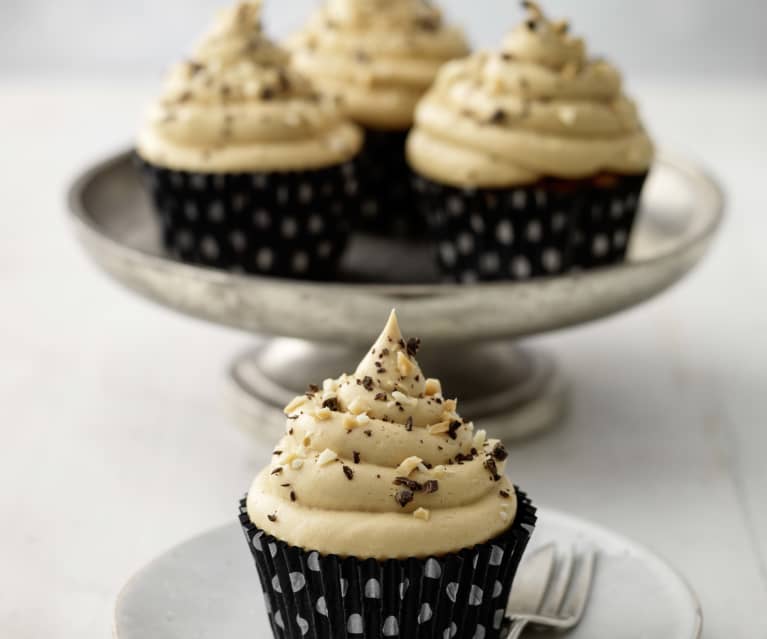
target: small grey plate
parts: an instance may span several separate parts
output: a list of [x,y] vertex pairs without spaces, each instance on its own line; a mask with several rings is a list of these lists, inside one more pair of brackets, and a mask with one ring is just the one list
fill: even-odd
[[[213,530],[180,545],[160,556],[134,576],[123,589],[117,599],[114,630],[116,639],[233,639],[251,637],[266,639],[271,636],[258,577],[239,525],[232,524]],[[702,626],[702,613],[696,597],[682,578],[662,560],[648,550],[604,528],[560,512],[545,509],[540,512],[540,521],[533,538],[534,547],[553,541],[559,544],[594,548],[598,554],[597,570],[591,599],[582,623],[567,636],[573,639],[634,639],[641,637],[664,639],[699,639]],[[547,633],[535,633],[542,638],[561,636]]]

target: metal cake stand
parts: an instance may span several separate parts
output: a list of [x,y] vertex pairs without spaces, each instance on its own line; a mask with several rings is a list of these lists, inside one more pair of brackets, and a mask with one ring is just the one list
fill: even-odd
[[419,361],[428,375],[442,378],[445,393],[461,398],[461,413],[495,434],[510,439],[541,430],[557,422],[566,408],[566,384],[551,356],[517,346],[520,338],[590,321],[636,305],[661,292],[683,277],[704,255],[723,219],[724,196],[715,181],[691,162],[663,153],[657,160],[644,191],[638,220],[626,263],[611,267],[527,282],[456,285],[439,283],[430,250],[422,244],[354,236],[337,281],[323,283],[235,274],[181,263],[166,255],[161,246],[158,227],[128,151],[107,158],[86,170],[71,187],[68,202],[79,240],[98,266],[133,291],[183,313],[264,336],[253,349],[236,357],[228,373],[239,424],[270,443],[285,429],[281,408],[310,383],[353,370],[394,306],[407,333],[424,339]]

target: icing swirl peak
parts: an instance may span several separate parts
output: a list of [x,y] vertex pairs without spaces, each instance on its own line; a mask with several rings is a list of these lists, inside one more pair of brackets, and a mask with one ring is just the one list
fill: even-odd
[[257,476],[248,494],[248,514],[255,525],[293,545],[327,554],[351,555],[381,560],[448,553],[489,540],[511,526],[517,510],[514,488],[503,474],[507,453],[499,441],[491,440],[458,415],[456,400],[444,398],[439,381],[425,377],[415,358],[420,341],[403,338],[393,312],[386,326],[353,375],[344,375],[310,388],[307,394],[297,397],[286,407],[287,432],[275,449],[272,463]]
[[416,103],[430,85],[442,63],[467,54],[468,48],[462,33],[444,21],[439,9],[426,0],[327,0],[314,14],[304,29],[291,40],[295,66],[312,77],[325,92],[344,96],[349,113],[355,120],[371,128],[389,130],[407,129],[411,124]]
[[528,18],[511,31],[498,51],[481,51],[467,58],[445,65],[431,90],[417,108],[415,128],[408,142],[408,157],[414,168],[427,177],[456,186],[499,188],[532,183],[542,178],[578,179],[592,177],[602,172],[625,174],[645,173],[652,161],[653,146],[642,125],[635,104],[623,93],[621,77],[615,68],[603,60],[589,58],[583,39],[571,35],[567,21],[550,21],[535,2],[524,2]]
[[321,168],[349,160],[361,148],[361,131],[344,119],[335,101],[318,95],[308,79],[290,67],[290,54],[270,40],[262,30],[260,1],[252,0],[221,10],[217,20],[196,48],[191,59],[176,65],[169,74],[163,94],[153,106],[139,138],[138,151],[145,159],[170,168],[213,172],[268,171]]

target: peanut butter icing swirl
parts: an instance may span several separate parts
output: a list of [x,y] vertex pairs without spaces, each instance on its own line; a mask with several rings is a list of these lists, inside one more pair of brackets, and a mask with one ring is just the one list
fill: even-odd
[[311,387],[306,395],[297,397],[287,406],[287,432],[275,449],[272,462],[254,480],[246,500],[249,517],[258,527],[290,544],[321,553],[379,559],[419,557],[448,553],[488,541],[512,525],[517,505],[514,488],[504,474],[507,453],[499,441],[490,439],[459,416],[455,400],[444,398],[438,380],[425,378],[414,356],[419,346],[418,339],[404,340],[393,312],[384,330],[353,374],[326,380],[321,387]]
[[523,2],[529,14],[527,20],[510,32],[499,51],[479,53],[444,66],[431,90],[416,109],[416,125],[408,142],[408,154],[411,165],[420,173],[435,180],[457,186],[482,187],[503,187],[534,182],[543,177],[574,179],[589,177],[604,171],[635,175],[647,170],[653,158],[653,146],[641,123],[634,103],[623,94],[620,72],[603,60],[589,58],[583,40],[570,34],[567,22],[549,20],[534,2]]
[[192,59],[175,66],[170,73],[162,96],[151,108],[138,142],[138,152],[147,160],[170,168],[211,172],[274,171],[320,168],[344,162],[356,154],[361,146],[362,136],[357,126],[347,121],[334,100],[320,96],[305,77],[290,67],[288,53],[268,39],[261,30],[261,1],[249,1],[224,10],[197,48]]
[[415,105],[434,79],[440,66],[449,60],[468,54],[467,44],[460,30],[445,23],[438,8],[423,0],[328,0],[313,16],[305,28],[291,40],[295,66],[312,77],[327,92],[344,96],[349,113],[355,120],[371,128],[390,130],[408,129],[412,123]]

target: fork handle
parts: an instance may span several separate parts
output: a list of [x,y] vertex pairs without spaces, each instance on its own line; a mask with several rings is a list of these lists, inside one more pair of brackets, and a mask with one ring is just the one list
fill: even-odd
[[506,635],[506,639],[518,639],[522,634],[528,623],[526,620],[520,619],[513,619],[511,622],[510,632]]

